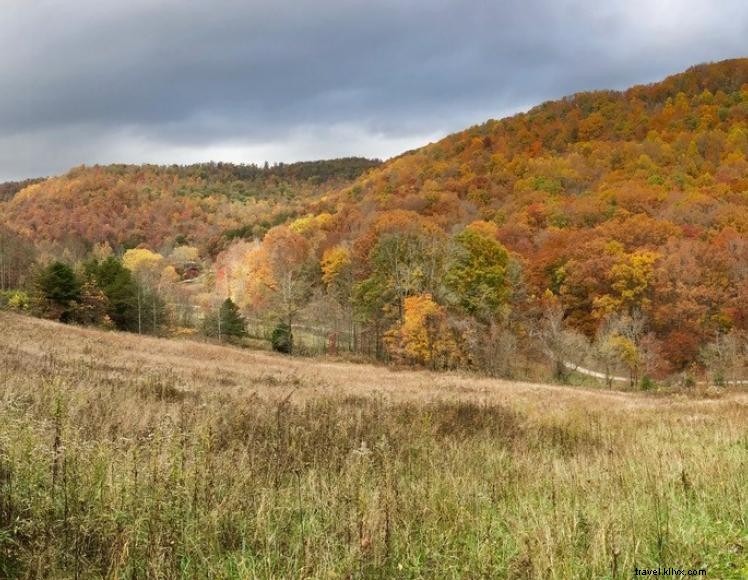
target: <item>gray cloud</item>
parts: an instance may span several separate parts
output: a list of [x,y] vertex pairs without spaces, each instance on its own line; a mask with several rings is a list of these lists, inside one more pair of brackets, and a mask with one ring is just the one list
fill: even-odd
[[652,81],[700,62],[744,56],[748,31],[748,7],[743,0],[637,0],[606,2],[550,0],[272,0],[128,0],[5,0],[0,29],[0,180],[55,173],[82,162],[191,162],[201,160],[286,161],[352,154],[386,157],[470,125],[573,92]]

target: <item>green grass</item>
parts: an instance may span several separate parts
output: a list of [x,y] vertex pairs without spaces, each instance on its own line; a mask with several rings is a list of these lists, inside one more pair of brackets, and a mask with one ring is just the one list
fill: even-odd
[[[0,578],[631,578],[635,567],[707,568],[709,578],[745,578],[748,573],[748,411],[743,393],[728,393],[721,399],[658,398],[636,394],[604,395],[533,389],[503,383],[498,397],[451,392],[448,397],[432,398],[426,385],[422,397],[397,398],[370,392],[315,393],[326,377],[314,361],[295,362],[299,369],[284,375],[246,365],[254,380],[228,379],[226,373],[200,375],[173,362],[184,347],[176,343],[60,327],[27,319],[4,317],[23,340],[14,350],[7,338],[0,355]],[[199,354],[226,357],[225,366],[243,353],[197,344]],[[395,380],[403,385],[432,376],[427,373],[398,373]],[[390,380],[387,371],[368,367],[372,385]],[[157,350],[165,366],[144,364],[145,350]],[[114,356],[125,340],[134,351],[126,357]]]

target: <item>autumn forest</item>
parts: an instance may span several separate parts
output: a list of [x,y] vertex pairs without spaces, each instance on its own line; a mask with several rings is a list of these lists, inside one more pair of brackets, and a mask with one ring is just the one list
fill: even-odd
[[165,336],[185,336],[303,355],[322,354],[434,369],[463,369],[498,377],[566,382],[584,379],[573,368],[592,368],[607,386],[648,389],[660,385],[724,384],[746,378],[748,318],[748,58],[698,66],[654,84],[617,91],[579,93],[501,120],[492,120],[384,162],[355,158],[263,166],[210,163],[187,166],[80,166],[61,176],[0,185],[0,306],[60,321]]

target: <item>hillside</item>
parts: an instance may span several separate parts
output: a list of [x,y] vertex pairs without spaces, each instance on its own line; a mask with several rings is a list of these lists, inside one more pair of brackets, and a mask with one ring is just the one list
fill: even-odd
[[15,195],[15,194],[29,186],[36,184],[44,180],[43,178],[33,178],[20,181],[13,181],[0,183],[0,203],[11,200]]
[[[480,378],[458,373],[436,373],[428,371],[390,370],[386,367],[322,359],[289,358],[271,352],[253,351],[192,340],[171,340],[64,325],[59,323],[0,312],[0,325],[8,331],[1,334],[0,349],[18,362],[13,364],[26,372],[43,374],[53,368],[62,375],[76,372],[76,367],[87,367],[94,380],[138,380],[154,375],[167,377],[169,396],[181,397],[189,391],[199,396],[217,389],[228,396],[255,396],[264,400],[275,401],[293,391],[295,402],[330,396],[381,396],[396,402],[430,401],[501,402],[510,397],[527,404],[543,406],[547,396],[562,403],[619,408],[659,407],[658,399],[619,391],[609,391]],[[748,395],[740,389],[725,395],[726,400],[748,404]]]
[[[436,341],[441,344],[440,364],[451,365],[454,358],[480,359],[480,353],[456,353],[447,332],[422,349],[403,334],[408,297],[413,311],[417,302],[456,330],[456,342],[466,344],[465,320],[500,321],[526,353],[544,311],[560,309],[564,326],[591,339],[609,330],[614,321],[629,318],[630,364],[658,377],[702,364],[705,345],[730,332],[745,333],[748,321],[748,58],[695,67],[661,82],[624,91],[584,93],[540,105],[526,113],[477,126],[391,160],[344,189],[322,198],[313,211],[332,214],[321,225],[305,224],[297,243],[322,262],[321,288],[333,288],[341,304],[352,304],[371,338],[368,349],[412,360],[433,361]],[[252,310],[263,305],[263,292],[246,291],[250,273],[236,280],[236,298]],[[257,258],[251,253],[235,252],[222,262],[237,271]],[[265,241],[267,254],[288,242],[289,235],[279,233]],[[494,270],[475,273],[494,261]],[[390,329],[390,347],[381,345]]]
[[[167,288],[166,299],[190,316],[171,314],[171,327],[197,324],[229,297],[250,320],[256,338],[269,339],[275,330],[289,327],[287,350],[294,350],[292,330],[296,330],[296,352],[346,350],[384,361],[443,369],[468,368],[495,376],[570,381],[563,361],[572,361],[604,376],[627,375],[633,387],[652,388],[660,381],[688,385],[703,379],[720,385],[745,375],[748,345],[748,58],[697,66],[657,83],[622,91],[580,93],[502,120],[492,120],[381,164],[357,159],[264,168],[209,164],[182,168],[113,166],[75,169],[66,175],[26,187],[0,206],[13,233],[0,233],[0,255],[13,255],[14,262],[0,269],[0,289],[29,282],[23,236],[41,250],[39,262],[54,257],[78,266],[91,257],[95,242],[107,241],[118,255],[135,246],[161,253],[150,258],[162,270],[150,272],[151,296]],[[201,274],[187,297],[182,281],[162,285],[164,265],[182,271],[185,251],[201,258]]]
[[685,569],[706,569],[709,577],[740,578],[747,572],[745,523],[748,402],[744,393],[712,391],[709,399],[584,390],[474,378],[453,373],[393,372],[376,366],[302,360],[186,341],[171,341],[69,326],[0,312],[0,563],[0,577],[204,577],[217,578],[360,577],[625,578],[634,567],[676,566]]
[[318,196],[331,189],[342,187],[379,162],[356,158],[335,160],[284,164],[268,167],[217,163],[188,166],[132,166],[122,165],[79,167],[62,176],[43,180],[0,185],[0,193],[7,190],[7,204],[0,204],[0,220],[37,244],[51,244],[83,252],[104,241],[116,249],[146,244],[155,250],[186,243],[198,246],[208,254],[215,252],[235,236],[262,236],[265,231],[299,213]]

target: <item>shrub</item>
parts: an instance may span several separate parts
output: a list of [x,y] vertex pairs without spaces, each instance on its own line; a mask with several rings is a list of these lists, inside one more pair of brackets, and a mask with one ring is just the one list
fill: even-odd
[[30,306],[30,298],[27,292],[16,290],[7,290],[9,291],[0,292],[0,307],[5,309],[25,312],[29,310]]
[[274,329],[271,336],[272,349],[278,352],[289,354],[293,351],[293,335],[291,326],[287,323],[281,322]]
[[652,390],[657,387],[655,383],[648,375],[644,375],[640,382],[640,388],[645,391]]

